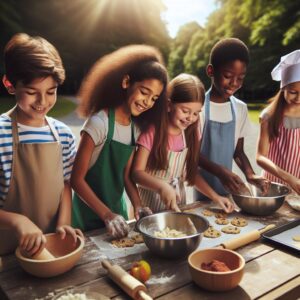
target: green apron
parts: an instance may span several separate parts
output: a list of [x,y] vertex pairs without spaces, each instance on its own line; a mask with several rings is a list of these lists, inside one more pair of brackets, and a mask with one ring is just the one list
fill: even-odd
[[[114,110],[110,109],[108,119],[108,131],[107,138],[96,162],[88,171],[85,178],[86,181],[94,192],[112,212],[122,215],[126,220],[128,219],[126,201],[124,195],[124,169],[134,149],[135,145],[133,129],[133,125],[131,125],[132,138],[131,139],[131,145],[128,145],[112,140],[115,123],[115,117]],[[104,223],[96,213],[84,202],[80,198],[77,194],[74,193],[72,209],[72,226],[79,228],[84,231],[105,227]]]

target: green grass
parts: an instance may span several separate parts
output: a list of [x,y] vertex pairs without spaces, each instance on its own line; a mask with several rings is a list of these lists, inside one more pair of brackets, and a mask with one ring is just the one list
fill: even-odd
[[248,108],[248,112],[250,120],[253,122],[258,124],[259,122],[259,116],[262,110],[266,107],[266,103],[262,103],[258,102],[259,103],[247,103]]
[[[67,115],[76,109],[76,104],[69,100],[63,97],[58,96],[57,102],[48,114],[50,116],[55,118],[59,118]],[[1,97],[0,100],[0,114],[1,114],[9,110],[13,107],[14,107],[15,103],[14,97]]]

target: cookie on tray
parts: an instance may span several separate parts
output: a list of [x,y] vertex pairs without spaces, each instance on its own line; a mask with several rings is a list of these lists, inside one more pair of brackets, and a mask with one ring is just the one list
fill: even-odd
[[238,234],[240,233],[240,229],[239,228],[234,226],[229,225],[224,227],[220,230],[223,232],[227,234]]
[[218,238],[221,234],[222,233],[211,226],[209,226],[209,228],[205,231],[204,232],[204,236],[208,238]]
[[232,219],[231,224],[238,227],[243,227],[249,224],[248,223],[246,220],[246,219],[240,217],[236,217]]
[[216,224],[221,225],[225,225],[229,224],[229,220],[225,218],[220,218],[222,217],[218,218],[215,220],[215,222]]
[[125,238],[124,238],[113,240],[112,239],[111,244],[117,247],[117,248],[121,248],[132,247],[135,245],[135,240],[127,237]]

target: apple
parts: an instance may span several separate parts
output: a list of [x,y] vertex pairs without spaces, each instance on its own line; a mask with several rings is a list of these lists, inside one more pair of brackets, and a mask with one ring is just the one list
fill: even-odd
[[149,263],[144,260],[142,260],[138,262],[134,262],[131,268],[129,273],[134,277],[140,281],[142,282],[146,282],[150,277],[151,273],[151,268],[149,264]]

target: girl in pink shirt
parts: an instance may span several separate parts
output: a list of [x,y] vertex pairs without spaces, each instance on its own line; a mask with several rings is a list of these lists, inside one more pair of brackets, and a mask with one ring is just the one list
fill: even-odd
[[186,204],[184,182],[187,181],[189,185],[193,185],[208,197],[219,204],[225,212],[231,212],[233,209],[233,205],[230,200],[215,193],[197,171],[200,141],[200,136],[198,126],[199,114],[203,105],[205,94],[204,86],[198,78],[192,75],[186,74],[180,74],[171,81],[168,88],[168,92],[169,102],[167,111],[161,111],[161,121],[140,136],[137,142],[138,148],[135,154],[132,172],[133,178],[139,186],[139,191],[142,203],[150,208],[154,213],[166,209],[171,209],[179,211],[178,204]]

